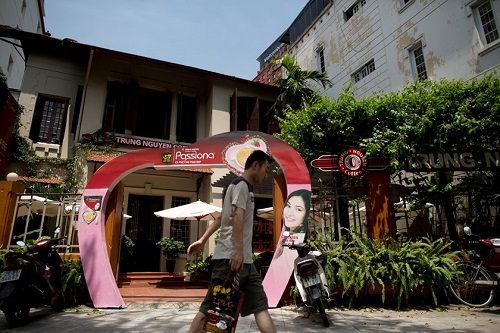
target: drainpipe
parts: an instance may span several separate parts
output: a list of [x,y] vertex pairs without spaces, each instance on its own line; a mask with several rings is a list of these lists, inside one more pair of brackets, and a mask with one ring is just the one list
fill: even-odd
[[93,48],[90,52],[90,54],[87,69],[85,77],[83,94],[81,103],[80,107],[80,111],[77,128],[77,132],[75,137],[75,141],[78,141],[80,137],[81,131],[81,126],[84,110],[88,85],[89,77],[93,59],[94,52]]
[[199,193],[202,183],[203,180],[206,175],[207,174],[202,174],[202,176],[197,179],[196,182],[196,190],[197,200],[199,200]]

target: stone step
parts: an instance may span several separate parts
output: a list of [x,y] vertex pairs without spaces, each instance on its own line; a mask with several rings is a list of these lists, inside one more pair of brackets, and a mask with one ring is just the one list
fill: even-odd
[[160,272],[133,272],[131,273],[119,273],[117,284],[119,288],[134,288],[161,287],[165,288],[172,287],[181,287],[185,288],[194,287],[208,287],[208,281],[199,280],[189,281],[185,281],[185,276],[183,275]]

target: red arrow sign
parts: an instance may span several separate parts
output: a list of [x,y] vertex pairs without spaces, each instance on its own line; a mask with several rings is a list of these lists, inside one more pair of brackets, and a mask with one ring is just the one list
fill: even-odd
[[323,171],[339,171],[338,155],[322,155],[317,159],[311,161],[311,165],[314,167],[319,169]]

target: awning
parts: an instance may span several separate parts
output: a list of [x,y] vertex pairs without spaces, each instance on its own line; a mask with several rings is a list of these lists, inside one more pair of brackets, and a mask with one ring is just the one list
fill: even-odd
[[[273,182],[274,172],[270,171],[267,178],[263,183],[259,184],[253,186],[253,190],[254,194],[261,194],[272,195],[273,191]],[[235,173],[228,173],[220,178],[211,185],[215,187],[228,188],[232,181],[238,177]]]

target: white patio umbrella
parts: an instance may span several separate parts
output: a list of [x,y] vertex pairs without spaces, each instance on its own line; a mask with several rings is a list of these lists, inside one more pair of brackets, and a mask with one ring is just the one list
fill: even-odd
[[58,215],[60,203],[59,202],[35,195],[22,195],[18,202],[19,206],[17,214],[18,217],[27,215],[31,213],[42,215],[45,209],[45,216],[53,217]]
[[268,208],[257,209],[257,216],[261,218],[269,220],[273,220],[274,218],[274,207],[266,207]]
[[219,217],[222,210],[220,207],[206,203],[199,200],[188,204],[175,207],[155,212],[154,213],[156,216],[166,218],[178,220],[190,220],[198,222],[197,230],[199,239],[199,222],[202,220],[208,221],[209,220],[215,220]]

